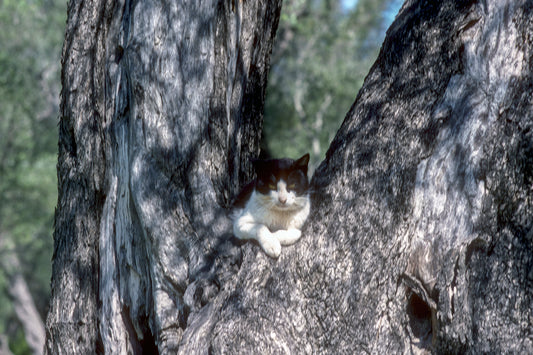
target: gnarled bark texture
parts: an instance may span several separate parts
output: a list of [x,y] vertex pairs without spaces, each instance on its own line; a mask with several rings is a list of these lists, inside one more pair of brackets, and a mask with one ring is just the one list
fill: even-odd
[[[47,352],[53,354],[88,354],[98,352],[117,354],[148,352],[176,353],[191,308],[184,300],[195,289],[197,276],[215,266],[213,250],[227,246],[229,223],[225,211],[230,199],[250,176],[249,160],[258,153],[268,61],[280,11],[280,1],[113,1],[95,0],[91,1],[70,1],[65,43],[63,53],[62,101],[59,149],[59,200],[57,208],[51,306],[47,321]],[[240,257],[238,246],[226,256],[232,262]]]
[[297,246],[284,248],[278,261],[267,258],[256,247],[246,246],[238,277],[198,314],[198,321],[186,329],[181,351],[230,353],[238,351],[268,353],[369,353],[376,354],[436,352],[440,353],[533,352],[533,252],[533,181],[532,38],[531,1],[407,1],[389,30],[380,55],[313,180],[314,193],[312,215]]
[[227,1],[195,3],[107,2],[70,2],[64,56],[59,171],[60,194],[56,222],[52,301],[47,323],[47,349],[49,353],[118,353],[157,350],[162,353],[424,353],[533,352],[533,171],[532,0],[455,1],[451,0],[407,1],[389,30],[378,58],[312,182],[314,207],[299,243],[285,248],[278,260],[267,258],[256,244],[232,244],[226,209],[232,196],[251,174],[249,160],[257,151],[268,56],[279,13],[278,2]]

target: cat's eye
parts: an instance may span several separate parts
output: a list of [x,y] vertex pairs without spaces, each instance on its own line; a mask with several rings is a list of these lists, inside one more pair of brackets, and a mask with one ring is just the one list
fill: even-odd
[[271,183],[268,185],[269,189],[274,190],[278,189],[277,188],[276,185],[275,185]]
[[292,190],[295,189],[296,185],[293,183],[288,185],[288,189]]

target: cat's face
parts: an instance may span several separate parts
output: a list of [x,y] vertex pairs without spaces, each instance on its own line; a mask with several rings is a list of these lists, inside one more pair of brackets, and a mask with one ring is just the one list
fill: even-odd
[[284,158],[284,159],[259,160],[254,162],[254,166],[257,174],[257,181],[255,189],[259,193],[262,200],[270,208],[278,210],[290,210],[297,209],[303,206],[308,198],[307,194],[309,186],[307,174],[309,158],[309,153],[296,160]]

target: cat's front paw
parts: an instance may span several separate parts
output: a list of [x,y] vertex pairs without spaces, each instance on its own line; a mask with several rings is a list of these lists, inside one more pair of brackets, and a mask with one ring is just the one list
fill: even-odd
[[268,232],[269,233],[262,233],[257,240],[266,254],[271,257],[273,258],[277,258],[280,256],[281,252],[281,245],[277,238],[272,234]]
[[291,229],[287,230],[280,230],[274,233],[273,233],[276,238],[280,243],[282,245],[291,245],[295,243],[301,236],[301,231],[297,229]]

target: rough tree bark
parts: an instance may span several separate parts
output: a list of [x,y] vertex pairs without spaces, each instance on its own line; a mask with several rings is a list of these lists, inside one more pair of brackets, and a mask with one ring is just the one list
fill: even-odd
[[533,184],[532,38],[531,1],[438,1],[407,1],[389,30],[380,54],[356,100],[313,179],[314,198],[311,217],[297,246],[284,249],[279,260],[268,259],[256,247],[246,245],[238,276],[219,293],[213,302],[190,317],[180,350],[184,353],[222,352],[299,353],[465,353],[512,352],[529,353],[533,351],[533,229]]
[[[56,220],[51,306],[47,321],[47,352],[52,354],[129,353],[151,352],[176,353],[191,307],[184,301],[197,285],[198,275],[214,266],[214,251],[227,245],[229,222],[224,212],[238,189],[251,175],[249,160],[258,153],[268,61],[281,7],[281,1],[231,1],[175,2],[93,0],[89,1],[70,1],[63,55],[61,113],[58,168],[59,194]],[[227,265],[240,257],[238,247],[228,248]]]
[[279,3],[236,1],[195,4],[136,2],[70,2],[63,62],[62,120],[60,125],[59,202],[57,211],[51,309],[47,322],[47,349],[49,353],[138,352],[158,349],[161,353],[422,353],[533,352],[533,170],[532,1],[496,0],[489,1],[407,0],[389,31],[379,56],[313,180],[313,210],[300,242],[284,249],[279,260],[270,259],[254,244],[233,245],[225,207],[250,174],[249,158],[257,153],[265,80],[271,42],[279,13]]

